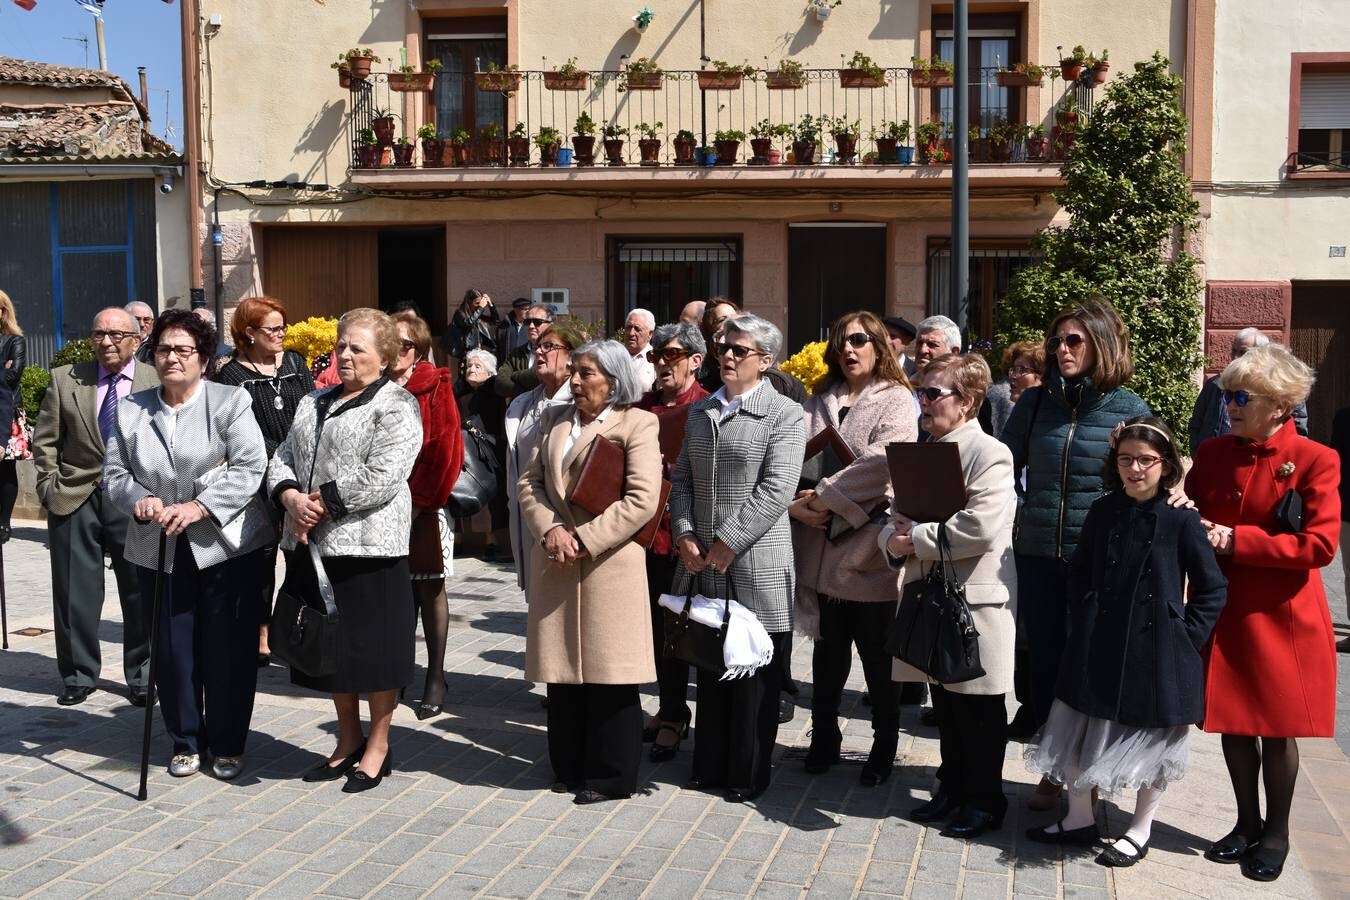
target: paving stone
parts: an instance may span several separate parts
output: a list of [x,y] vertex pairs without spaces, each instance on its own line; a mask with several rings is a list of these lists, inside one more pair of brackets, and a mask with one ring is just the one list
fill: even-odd
[[763,864],[762,861],[755,862],[737,859],[725,859],[715,870],[707,886],[723,892],[744,896],[751,893],[759,878],[759,871]]
[[461,824],[453,828],[431,844],[431,848],[437,851],[454,855],[465,856],[483,846],[490,836],[495,833],[495,829],[490,827]]
[[727,851],[726,845],[719,841],[696,839],[690,839],[681,846],[672,859],[671,865],[678,868],[707,872],[712,869]]
[[642,881],[612,876],[604,881],[594,893],[590,895],[598,900],[625,900],[638,897],[648,885]]
[[820,873],[814,877],[810,885],[807,896],[813,898],[817,897],[826,899],[852,896],[855,892],[857,880],[856,876],[827,873]]
[[456,869],[457,873],[495,878],[507,871],[521,854],[521,850],[507,847],[488,846],[479,849],[463,861]]
[[961,857],[959,853],[925,849],[920,854],[915,876],[916,881],[934,882],[955,885],[959,877],[961,868]]
[[[17,897],[44,887],[75,868],[75,863],[48,859],[41,859],[0,879],[0,896],[9,897]],[[86,885],[84,891],[90,890]]]
[[612,864],[611,861],[581,857],[575,857],[557,875],[549,884],[551,888],[584,892],[592,889],[608,871]]
[[370,861],[364,861],[353,867],[322,889],[325,895],[349,898],[361,898],[371,895],[379,885],[397,873],[397,867]]
[[910,865],[906,863],[872,860],[867,867],[862,887],[864,891],[883,894],[903,894],[910,875]]
[[161,887],[164,892],[188,896],[194,896],[200,894],[233,872],[237,866],[231,861],[215,859],[205,859],[188,868]]
[[743,832],[735,840],[727,851],[727,855],[732,858],[762,862],[772,855],[779,841],[778,835],[752,832]]
[[831,842],[827,847],[820,865],[820,871],[826,872],[857,875],[864,869],[868,855],[868,848],[862,845],[850,844],[838,844]]
[[688,900],[696,895],[707,873],[670,868],[664,871],[653,886],[648,896],[654,900]]
[[1019,861],[1014,870],[1014,894],[1020,894],[1053,897],[1058,895],[1058,878],[1053,864],[1026,865]]
[[779,850],[772,858],[763,875],[764,880],[803,886],[807,884],[817,865],[817,855],[783,850]]
[[565,859],[572,855],[580,845],[581,841],[549,835],[545,835],[521,857],[520,864],[546,866],[555,868],[562,865]]
[[991,897],[1006,897],[1008,892],[1009,876],[979,872],[967,871],[964,876],[962,890],[962,897],[972,900],[984,900]]
[[955,900],[957,893],[957,887],[955,883],[940,883],[928,881],[915,881],[910,888],[906,896],[911,900]]
[[[270,850],[258,856],[241,868],[236,869],[230,876],[231,880],[250,885],[260,886],[268,885],[297,869],[310,857],[306,855],[282,850]],[[324,873],[316,873],[322,875],[320,882],[325,884],[332,877]]]
[[357,863],[371,850],[369,846],[356,841],[338,840],[321,848],[306,859],[302,867],[309,871],[320,872],[336,875],[352,865]]
[[757,900],[796,900],[802,896],[804,890],[801,886],[777,882],[763,881],[757,887],[753,896]]
[[538,888],[554,874],[554,870],[545,867],[515,865],[502,873],[500,877],[487,888],[486,894],[493,897],[512,898],[526,898],[533,894]]
[[[463,861],[463,857],[432,851],[428,851],[415,859],[414,864],[401,867],[391,881],[397,884],[425,889],[431,888],[447,876]],[[471,876],[464,876],[467,880]]]
[[619,860],[614,872],[615,876],[628,879],[635,879],[647,882],[653,881],[671,856],[669,851],[656,848],[632,847]]
[[634,840],[634,835],[616,829],[602,828],[581,844],[580,856],[607,860],[613,862],[620,858]]

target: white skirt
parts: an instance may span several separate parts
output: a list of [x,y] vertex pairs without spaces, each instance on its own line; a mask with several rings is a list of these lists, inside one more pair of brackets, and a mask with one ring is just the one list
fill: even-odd
[[1187,769],[1189,725],[1154,728],[1135,727],[1108,720],[1090,717],[1056,699],[1044,726],[1024,751],[1027,769],[1076,791],[1096,788],[1105,793],[1149,787],[1161,790],[1170,782],[1180,780]]

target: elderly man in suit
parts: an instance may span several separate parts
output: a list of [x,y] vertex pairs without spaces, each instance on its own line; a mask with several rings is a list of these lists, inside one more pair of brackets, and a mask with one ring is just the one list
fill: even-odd
[[135,352],[138,361],[149,363],[153,362],[149,338],[155,322],[156,316],[153,308],[147,303],[140,301],[131,301],[123,307],[136,321],[139,332],[140,343]]
[[98,630],[104,597],[104,553],[110,555],[123,611],[124,672],[132,704],[144,705],[148,672],[148,625],[133,566],[122,558],[128,519],[107,503],[98,490],[102,474],[106,442],[115,425],[117,403],[131,393],[159,383],[154,368],[134,359],[141,338],[137,320],[124,309],[106,308],[96,315],[91,333],[97,360],[56,368],[43,399],[33,442],[38,495],[48,513],[56,650],[63,690],[57,701],[62,705],[80,704],[95,689],[101,666]]

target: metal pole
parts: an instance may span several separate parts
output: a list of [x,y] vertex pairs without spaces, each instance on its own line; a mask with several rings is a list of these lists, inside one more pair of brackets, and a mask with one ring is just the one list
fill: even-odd
[[104,26],[101,16],[95,15],[95,27],[100,70],[104,71],[108,71]]
[[[700,53],[700,66],[706,65],[708,61],[706,45],[705,11],[704,0],[699,0]],[[701,135],[700,146],[708,147],[706,113],[706,91],[699,90],[701,113]]]
[[[186,249],[190,306],[194,308],[206,305],[202,268],[202,233],[201,226],[203,197],[200,189],[202,171],[200,167],[201,99],[199,91],[198,0],[184,0],[181,4],[181,32],[183,92],[183,140],[185,211],[188,240]],[[217,296],[216,301],[218,309],[223,300]]]
[[952,247],[951,310],[954,316],[958,316],[969,290],[969,143],[968,139],[970,71],[968,61],[968,0],[955,0],[953,24],[954,101],[952,110],[953,150]]

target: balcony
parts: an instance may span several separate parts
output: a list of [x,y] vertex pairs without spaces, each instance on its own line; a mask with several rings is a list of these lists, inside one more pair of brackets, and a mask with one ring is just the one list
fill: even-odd
[[[380,119],[377,113],[398,105],[385,72],[351,80],[349,125],[353,182],[374,188],[482,190],[657,190],[684,185],[707,190],[710,182],[745,188],[923,186],[950,180],[952,90],[950,76],[904,68],[870,70],[804,69],[790,74],[758,71],[734,75],[698,70],[666,71],[642,78],[624,69],[583,73],[571,78],[540,70],[439,75],[432,94],[412,94],[432,119],[439,108],[442,120],[424,129],[436,136],[396,146],[397,115]],[[1073,83],[1051,78],[1049,66],[1039,84],[1020,74],[981,68],[970,91],[981,127],[971,129],[972,179],[1009,186],[1053,185],[1059,183],[1059,161],[1092,107],[1093,86],[1087,77]],[[461,100],[470,90],[478,102],[473,132],[452,120],[468,106]]]

